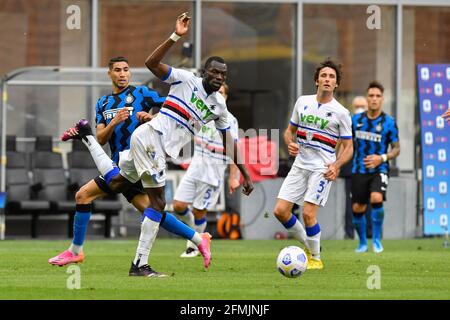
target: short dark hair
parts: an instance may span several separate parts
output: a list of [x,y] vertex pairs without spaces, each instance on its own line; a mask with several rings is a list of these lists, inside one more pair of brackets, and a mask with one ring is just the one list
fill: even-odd
[[216,61],[220,63],[226,64],[225,60],[221,57],[217,56],[212,56],[210,57],[206,60],[206,61],[204,65],[204,69],[206,70],[213,61]]
[[375,80],[375,81],[370,82],[367,88],[367,93],[369,90],[369,89],[373,88],[377,88],[383,93],[384,93],[384,89],[383,85],[379,82]]
[[320,71],[324,68],[328,67],[334,69],[336,73],[336,82],[339,86],[342,76],[342,65],[335,62],[330,58],[327,58],[327,59],[320,63],[315,70],[314,81],[317,81],[319,76]]
[[128,59],[122,56],[116,56],[118,57],[111,58],[109,61],[108,66],[110,70],[113,68],[114,63],[119,62],[127,62],[125,63],[129,64]]

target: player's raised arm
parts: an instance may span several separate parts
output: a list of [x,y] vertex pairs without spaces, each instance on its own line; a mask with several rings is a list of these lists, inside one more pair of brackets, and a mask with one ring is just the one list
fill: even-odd
[[174,33],[154,50],[146,60],[145,64],[150,71],[156,76],[161,79],[165,78],[168,74],[171,67],[161,62],[161,61],[172,46],[180,37],[185,35],[188,31],[191,17],[189,17],[187,11],[179,16],[176,21],[176,24]]

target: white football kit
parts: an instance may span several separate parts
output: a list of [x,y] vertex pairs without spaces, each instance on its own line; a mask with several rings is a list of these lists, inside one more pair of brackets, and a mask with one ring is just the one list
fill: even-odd
[[162,80],[171,85],[169,93],[159,113],[150,121],[139,126],[132,134],[130,142],[130,150],[125,151],[120,154],[119,166],[121,175],[133,183],[141,179],[144,188],[164,186],[166,177],[165,173],[166,163],[165,159],[166,153],[174,159],[178,158],[181,148],[206,124],[214,120],[216,129],[224,131],[229,129],[228,116],[225,100],[220,93],[214,92],[208,95],[203,86],[202,79],[187,71],[170,67],[167,76]]
[[[208,123],[194,136],[195,145],[193,158],[176,191],[174,198],[175,200],[193,204],[193,207],[199,210],[207,209],[216,204],[220,194],[226,168],[227,164],[232,162],[225,154],[221,136],[212,123]],[[228,111],[228,121],[230,125],[230,133],[235,140],[238,140],[238,123],[236,118]]]
[[279,192],[278,198],[301,205],[306,201],[317,205],[324,206],[327,200],[332,183],[324,178],[323,174],[326,172],[328,164],[333,164],[336,160],[335,147],[339,139],[352,139],[352,128],[350,112],[335,99],[325,104],[320,104],[317,102],[316,95],[299,96],[295,105],[290,122],[291,125],[297,127],[296,135],[299,146],[299,152],[289,173],[282,185]]

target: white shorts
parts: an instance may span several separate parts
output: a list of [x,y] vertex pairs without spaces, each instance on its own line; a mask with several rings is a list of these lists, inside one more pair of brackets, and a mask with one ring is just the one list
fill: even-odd
[[302,206],[304,201],[312,203],[322,207],[325,206],[331,188],[332,182],[324,178],[324,174],[320,172],[311,171],[292,166],[291,170],[281,186],[278,196],[279,198]]
[[136,129],[131,136],[130,145],[130,149],[120,153],[119,158],[119,162],[120,174],[128,180],[133,183],[141,180],[144,188],[150,188],[161,187],[165,185],[166,176],[165,172],[166,164],[166,155],[161,142],[161,135],[149,125],[143,124]]
[[220,185],[217,187],[198,180],[192,178],[185,174],[181,180],[179,186],[178,186],[174,196],[174,200],[175,200],[187,203],[192,203],[194,208],[200,210],[208,209],[209,208],[217,203],[221,190]]

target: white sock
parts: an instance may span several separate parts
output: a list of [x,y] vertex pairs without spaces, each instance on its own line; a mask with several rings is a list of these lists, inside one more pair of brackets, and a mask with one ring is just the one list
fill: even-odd
[[321,232],[319,232],[313,236],[308,236],[306,237],[306,241],[307,243],[313,259],[320,260],[320,238]]
[[196,232],[195,233],[191,240],[189,241],[188,239],[187,243],[187,247],[190,247],[195,248],[201,243],[202,239],[200,233]]
[[72,243],[71,244],[68,250],[74,254],[77,255],[82,251],[83,246],[76,245]]
[[194,229],[199,233],[204,233],[207,225],[207,223],[205,220],[204,222],[198,225],[196,223]]
[[97,141],[94,136],[90,135],[86,136],[87,140],[88,138],[88,143],[83,139],[80,140],[87,146],[96,165],[102,176],[104,176],[114,168],[113,162],[109,156],[106,153],[101,146]]
[[197,246],[201,243],[202,240],[201,233],[204,233],[207,223],[205,218],[205,221],[199,225],[195,224],[194,229],[196,232],[194,235],[193,239],[190,240]]
[[305,229],[302,224],[298,219],[296,222],[291,228],[287,229],[289,233],[290,233],[298,240],[309,249],[309,247],[306,241],[307,237]]
[[148,258],[155,239],[159,229],[159,222],[156,222],[144,216],[144,219],[141,225],[141,230],[138,247],[137,246],[136,255],[133,263],[138,267],[148,264]]
[[186,208],[187,212],[184,214],[183,215],[177,212],[175,212],[181,221],[188,225],[189,227],[194,228],[195,226],[194,220],[194,216],[191,210],[192,209]]

